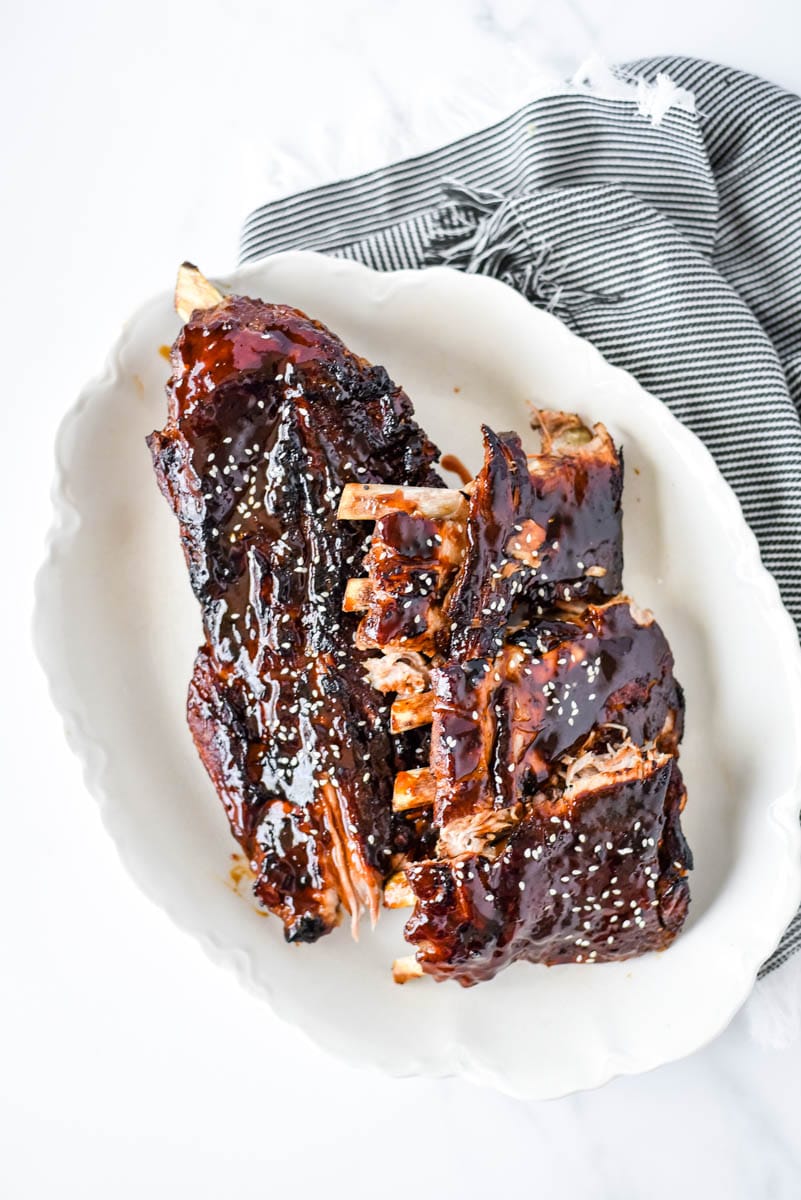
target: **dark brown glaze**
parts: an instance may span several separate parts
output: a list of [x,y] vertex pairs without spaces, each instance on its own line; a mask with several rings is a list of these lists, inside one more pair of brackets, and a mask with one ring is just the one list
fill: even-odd
[[431,464],[438,453],[413,420],[411,403],[385,372],[350,353],[328,329],[295,310],[235,296],[190,319],[173,348],[167,426],[149,439],[159,485],[178,517],[192,585],[201,606],[206,642],[198,654],[188,701],[188,719],[202,759],[224,803],[234,833],[257,870],[256,894],[283,919],[288,939],[311,941],[332,928],[343,904],[355,918],[362,907],[376,912],[378,887],[393,854],[391,803],[393,774],[407,764],[388,736],[388,703],[365,681],[364,654],[354,648],[357,618],[341,611],[346,579],[359,569],[366,548],[364,527],[335,517],[341,490],[347,481],[442,486]]
[[[679,825],[685,794],[677,761],[684,720],[683,694],[673,675],[673,655],[659,625],[620,594],[622,567],[621,510],[622,460],[603,425],[589,430],[571,413],[537,413],[542,435],[542,453],[527,457],[517,436],[484,430],[485,463],[475,480],[465,486],[468,512],[452,491],[459,516],[435,522],[414,508],[415,497],[401,492],[380,502],[394,511],[378,520],[367,559],[368,583],[354,595],[366,599],[365,643],[384,651],[386,665],[370,667],[386,692],[396,691],[397,728],[432,719],[429,763],[396,781],[395,804],[415,828],[401,861],[415,904],[405,932],[425,973],[471,986],[519,958],[547,964],[621,959],[668,946],[687,915],[691,858]],[[399,670],[395,660],[401,650],[418,652],[418,671]]]
[[472,479],[472,474],[459,457],[451,454],[443,454],[440,459],[440,466],[442,470],[454,473],[458,476],[462,485],[468,484]]
[[371,589],[358,635],[362,646],[383,649],[415,649],[431,657],[466,660],[499,651],[509,622],[534,620],[558,602],[604,601],[620,592],[622,564],[621,499],[623,464],[608,433],[600,424],[591,432],[569,414],[541,413],[544,445],[540,454],[527,457],[516,434],[497,434],[484,427],[485,461],[480,473],[464,489],[470,505],[460,515],[436,520],[416,510],[414,499],[398,491],[393,510],[376,521],[370,551],[364,562]]
[[675,753],[683,730],[683,695],[673,675],[673,656],[661,629],[648,613],[637,619],[626,599],[603,606],[590,606],[578,616],[545,618],[511,636],[497,656],[461,662],[453,660],[432,671],[432,688],[435,693],[431,764],[436,782],[435,821],[444,829],[451,822],[468,819],[471,823],[486,810],[509,808],[536,793],[565,753],[580,746],[595,728],[611,723],[623,727],[638,747],[657,742],[660,749]]
[[465,854],[457,860],[435,860],[408,866],[406,872],[416,905],[404,931],[426,973],[469,986],[491,978],[516,959],[548,964],[620,960],[668,946],[684,923],[690,898],[686,874],[693,864],[678,821],[685,793],[676,759],[654,752],[636,752],[634,765],[600,780],[603,785],[565,790],[554,798],[538,797],[505,841],[480,854]]
[[622,462],[605,428],[597,425],[593,436],[574,418],[587,440],[559,447],[548,438],[541,454],[527,457],[516,434],[497,434],[484,426],[485,462],[471,489],[464,558],[444,604],[443,628],[447,636],[440,646],[443,653],[463,660],[486,655],[501,647],[504,630],[521,604],[527,615],[540,615],[557,601],[602,601],[620,592],[623,560],[621,520]]
[[455,554],[447,551],[454,543],[453,521],[435,520],[417,513],[399,510],[380,517],[375,523],[370,548],[363,564],[373,588],[367,609],[358,629],[358,644],[364,648],[396,647],[433,656],[442,620],[442,603],[446,589],[453,576],[461,547],[457,545]]

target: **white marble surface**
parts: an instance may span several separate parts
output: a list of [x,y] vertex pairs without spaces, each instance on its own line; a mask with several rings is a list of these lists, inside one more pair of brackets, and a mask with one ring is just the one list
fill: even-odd
[[434,143],[456,105],[467,123],[546,66],[569,72],[592,49],[612,59],[677,51],[719,58],[801,90],[797,50],[801,21],[795,0],[642,6],[630,0],[476,0],[256,3],[239,0],[141,0],[135,5],[43,2],[5,14],[1,81],[5,121],[2,220],[5,346],[2,445],[4,685],[0,697],[5,825],[0,857],[3,982],[0,991],[0,1196],[108,1197],[332,1196],[536,1194],[633,1200],[673,1196],[795,1200],[801,1193],[801,1044],[779,1052],[755,1044],[742,1014],[715,1043],[684,1062],[560,1102],[526,1105],[457,1082],[395,1081],[360,1074],[322,1056],[219,971],[134,889],[119,865],[61,735],[27,639],[32,580],[49,517],[47,494],[54,428],[86,377],[96,371],[122,319],[141,297],[166,285],[179,258],[194,257],[213,273],[233,263],[239,221],[249,207],[280,188],[321,177],[336,154],[343,171],[369,165],[402,151],[411,128]]

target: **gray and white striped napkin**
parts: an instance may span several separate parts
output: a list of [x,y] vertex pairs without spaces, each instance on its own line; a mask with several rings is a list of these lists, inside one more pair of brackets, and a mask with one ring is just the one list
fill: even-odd
[[[801,624],[801,99],[761,79],[723,66],[686,58],[647,59],[607,73],[602,88],[583,75],[555,94],[538,97],[496,124],[430,153],[266,204],[248,216],[241,236],[242,263],[286,249],[313,249],[389,270],[443,263],[499,277],[557,316],[658,397],[705,442],[736,492],[793,619]],[[801,912],[761,971],[772,973],[801,949]]]

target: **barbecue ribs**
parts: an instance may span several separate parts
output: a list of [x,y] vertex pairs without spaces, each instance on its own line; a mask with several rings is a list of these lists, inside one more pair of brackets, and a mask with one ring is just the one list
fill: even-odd
[[345,492],[339,515],[377,521],[366,564],[368,579],[351,581],[344,604],[349,611],[366,610],[357,634],[361,647],[414,649],[468,658],[498,648],[516,607],[540,614],[557,602],[602,601],[620,593],[622,565],[621,515],[622,463],[603,425],[587,430],[573,414],[536,412],[543,443],[539,455],[527,457],[516,434],[497,435],[484,427],[485,462],[478,480],[468,487],[468,498],[457,491],[435,492],[351,485]]
[[391,798],[396,771],[419,762],[425,733],[390,740],[388,704],[365,676],[365,654],[354,647],[357,619],[341,612],[346,578],[361,568],[365,527],[337,521],[337,507],[344,484],[390,481],[436,489],[441,481],[431,465],[438,452],[413,420],[411,402],[384,371],[351,353],[335,335],[297,310],[237,296],[223,298],[189,267],[182,272],[188,320],[173,348],[167,424],[148,438],[158,481],[177,518],[193,589],[201,607],[205,640],[198,653],[189,692],[188,721],[201,758],[223,802],[233,833],[252,863],[258,900],[283,920],[288,941],[313,941],[336,925],[344,906],[355,925],[363,909],[377,917],[381,886],[395,848],[409,846],[415,821],[392,815]]
[[[392,696],[392,731],[431,729],[429,763],[399,772],[392,797],[395,810],[428,823],[437,840],[433,855],[414,846],[386,887],[390,907],[413,906],[405,937],[417,947],[416,961],[399,960],[394,975],[399,982],[423,972],[469,985],[485,980],[517,958],[543,963],[609,961],[667,946],[679,930],[688,910],[691,857],[678,820],[686,797],[677,759],[685,706],[666,639],[653,618],[622,595],[621,460],[604,426],[588,430],[571,414],[535,413],[542,443],[539,454],[526,456],[516,435],[484,431],[485,466],[463,492],[352,485],[344,493],[340,514],[375,522],[364,578],[350,580],[344,597],[347,611],[363,611],[357,643],[379,653],[368,668],[377,686]],[[417,661],[414,675],[394,670],[410,654]]]
[[602,424],[589,429],[573,414],[534,412],[541,448],[527,456],[517,435],[484,429],[484,464],[477,477],[458,490],[445,488],[433,465],[439,453],[413,419],[411,402],[383,370],[352,354],[332,332],[293,308],[219,293],[188,264],[180,272],[177,306],[186,323],[173,348],[167,424],[148,439],[159,484],[174,512],[205,632],[190,682],[187,713],[195,744],[252,867],[257,900],[282,920],[288,941],[315,941],[349,912],[354,933],[364,911],[375,921],[380,905],[412,908],[405,933],[416,954],[394,965],[398,982],[423,973],[469,985],[488,979],[514,960],[554,963],[617,960],[669,945],[686,918],[691,857],[679,824],[686,794],[677,762],[685,709],[668,644],[656,621],[622,594],[621,457]]

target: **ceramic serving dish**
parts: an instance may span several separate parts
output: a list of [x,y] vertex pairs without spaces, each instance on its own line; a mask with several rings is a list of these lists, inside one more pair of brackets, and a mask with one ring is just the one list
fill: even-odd
[[331,326],[354,351],[386,366],[413,399],[419,420],[439,446],[475,469],[480,465],[480,423],[524,432],[529,401],[604,421],[625,452],[625,585],[641,606],[653,607],[672,644],[688,704],[682,765],[690,796],[683,823],[695,856],[690,920],[672,949],[618,965],[519,966],[470,991],[424,979],[400,989],[391,980],[390,963],[404,949],[401,914],[390,912],[355,945],[345,926],[314,946],[286,946],[278,921],[262,916],[231,883],[233,843],[221,807],[196,755],[184,718],[185,695],[201,624],[180,551],[177,526],[156,487],[144,435],[164,423],[167,365],[159,348],[172,342],[180,326],[168,291],[146,304],[128,322],[101,376],[87,386],[59,432],[54,530],[38,586],[36,637],[55,700],[121,858],[145,892],[265,999],[277,1015],[302,1027],[318,1044],[352,1061],[400,1074],[461,1074],[525,1097],[552,1097],[685,1056],[721,1030],[740,1006],[798,904],[801,887],[801,828],[798,821],[801,771],[801,667],[797,639],[736,500],[702,444],[654,397],[551,317],[496,280],[442,269],[379,274],[354,263],[306,253],[290,253],[260,262],[217,281],[221,288],[298,306]]

